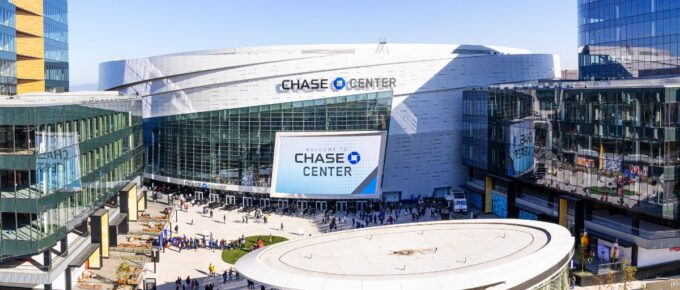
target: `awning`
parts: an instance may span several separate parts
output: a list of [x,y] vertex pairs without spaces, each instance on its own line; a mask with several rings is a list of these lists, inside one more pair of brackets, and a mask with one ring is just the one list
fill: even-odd
[[635,243],[621,239],[622,238],[617,238],[607,234],[590,229],[586,230],[589,236],[591,236],[595,237],[599,239],[605,240],[612,243],[616,242],[618,239],[618,245],[622,247],[626,247],[626,248],[635,246]]
[[114,226],[118,226],[127,218],[128,214],[126,213],[119,213],[110,223],[110,225]]
[[68,267],[81,267],[85,262],[96,250],[100,248],[100,244],[96,243],[95,244],[91,244],[89,245],[71,261],[68,265]]

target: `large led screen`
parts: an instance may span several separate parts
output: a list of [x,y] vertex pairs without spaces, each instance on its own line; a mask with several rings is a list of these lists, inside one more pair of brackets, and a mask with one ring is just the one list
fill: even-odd
[[386,132],[382,131],[362,131],[358,132],[278,132],[276,136],[273,168],[272,197],[345,199],[358,198],[379,198],[381,193],[380,189],[385,146]]

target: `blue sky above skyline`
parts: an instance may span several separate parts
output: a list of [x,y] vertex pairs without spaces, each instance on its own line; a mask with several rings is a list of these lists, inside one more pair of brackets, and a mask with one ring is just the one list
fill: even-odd
[[307,0],[295,1],[262,0],[258,1],[197,0],[193,1],[163,0],[119,0],[113,1],[69,0],[69,49],[71,86],[73,90],[98,82],[98,63],[111,60],[142,57],[187,51],[219,48],[267,45],[327,43],[376,43],[383,37],[390,43],[427,43],[482,44],[524,48],[539,53],[553,53],[561,55],[562,69],[576,69],[577,47],[576,2],[571,0],[486,0],[464,1],[460,0],[422,1],[383,0],[371,1],[348,0],[335,2],[327,2]]

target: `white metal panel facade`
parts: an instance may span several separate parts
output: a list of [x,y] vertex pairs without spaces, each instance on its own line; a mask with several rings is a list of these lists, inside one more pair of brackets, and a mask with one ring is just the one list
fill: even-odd
[[372,90],[317,90],[289,91],[280,89],[284,79],[349,78],[396,78],[386,153],[382,192],[402,191],[402,199],[420,195],[431,196],[435,188],[448,187],[455,188],[464,183],[467,172],[461,161],[462,88],[492,84],[555,78],[560,73],[558,56],[548,54],[533,54],[524,50],[496,47],[484,47],[480,53],[452,53],[464,45],[388,44],[384,45],[370,44],[351,45],[345,44],[260,47],[206,51],[109,62],[100,65],[100,89],[113,90],[144,96],[144,118],[308,100],[361,93]]

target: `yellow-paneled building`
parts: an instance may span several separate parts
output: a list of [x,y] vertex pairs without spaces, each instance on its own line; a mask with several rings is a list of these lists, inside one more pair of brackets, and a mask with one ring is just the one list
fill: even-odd
[[0,0],[0,31],[0,95],[10,95],[42,91],[59,92],[68,91],[68,45],[67,4],[66,0]]

